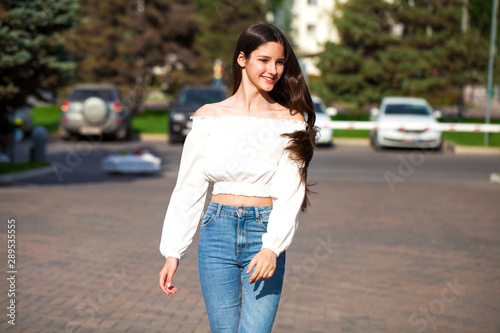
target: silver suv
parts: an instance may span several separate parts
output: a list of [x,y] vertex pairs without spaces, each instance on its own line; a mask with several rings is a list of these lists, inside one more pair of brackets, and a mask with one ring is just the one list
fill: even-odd
[[60,131],[63,138],[68,138],[79,135],[95,135],[111,137],[121,140],[127,139],[130,134],[130,121],[129,112],[120,99],[119,91],[114,85],[108,84],[79,84],[72,87],[71,91],[61,107]]

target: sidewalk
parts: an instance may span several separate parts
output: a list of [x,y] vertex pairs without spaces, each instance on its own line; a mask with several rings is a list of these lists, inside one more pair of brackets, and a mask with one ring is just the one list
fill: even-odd
[[[46,167],[38,168],[25,171],[4,174],[0,174],[0,185],[4,184],[9,184],[16,181],[30,178],[37,177],[53,173],[51,165]],[[24,162],[28,162],[30,159],[30,151],[33,144],[31,138],[29,138],[15,144],[14,159],[15,163]]]
[[[499,188],[486,183],[429,183],[407,182],[392,195],[384,182],[334,181],[327,175],[319,176],[311,172],[311,180],[317,181],[309,211],[301,215],[299,230],[288,253],[284,290],[273,333],[335,333],[339,332],[388,333],[438,332],[443,333],[496,333],[500,323],[497,310],[500,305],[497,293],[500,270],[500,232],[498,202]],[[158,286],[158,273],[164,262],[158,248],[163,219],[170,194],[175,184],[175,176],[160,178],[148,178],[127,182],[114,182],[52,186],[22,186],[2,189],[1,212],[16,220],[16,254],[18,259],[16,285],[16,327],[8,325],[4,319],[0,323],[0,332],[45,333],[63,332],[96,333],[209,333],[208,322],[197,274],[196,237],[173,280],[180,291],[173,298],[163,295]],[[8,284],[4,283],[0,297],[5,317]],[[6,259],[6,247],[1,247],[0,254]],[[6,223],[1,231],[6,234]]]

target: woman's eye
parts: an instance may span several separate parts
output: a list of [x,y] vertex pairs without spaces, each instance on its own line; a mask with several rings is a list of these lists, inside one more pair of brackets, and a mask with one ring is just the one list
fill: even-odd
[[267,59],[260,59],[261,62],[267,62]]

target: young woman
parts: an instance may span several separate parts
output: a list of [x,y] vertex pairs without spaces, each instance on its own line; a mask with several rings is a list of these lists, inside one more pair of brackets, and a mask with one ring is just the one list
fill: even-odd
[[[172,281],[181,257],[185,254],[201,220],[198,260],[199,277],[212,332],[270,332],[276,315],[282,287],[285,265],[285,251],[289,246],[296,230],[300,211],[304,211],[308,204],[307,168],[312,157],[316,132],[314,125],[315,117],[312,100],[295,54],[283,33],[273,25],[260,23],[249,26],[239,37],[233,57],[233,95],[222,102],[203,106],[194,114],[192,129],[185,139],[177,181],[165,217],[160,248],[167,261],[159,275],[159,287],[168,295],[178,292]],[[211,201],[204,213],[206,194],[210,181],[214,184]]]

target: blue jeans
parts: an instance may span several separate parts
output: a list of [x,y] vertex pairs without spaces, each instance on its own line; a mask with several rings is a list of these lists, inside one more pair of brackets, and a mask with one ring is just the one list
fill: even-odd
[[226,333],[247,332],[263,333],[271,331],[277,311],[282,288],[285,266],[285,252],[277,258],[277,267],[272,277],[250,284],[248,280],[252,273],[246,274],[247,267],[254,256],[261,250],[262,244],[261,236],[266,232],[268,218],[273,206],[233,206],[210,202],[202,220],[198,250],[198,266],[200,282],[212,333],[228,332]]

